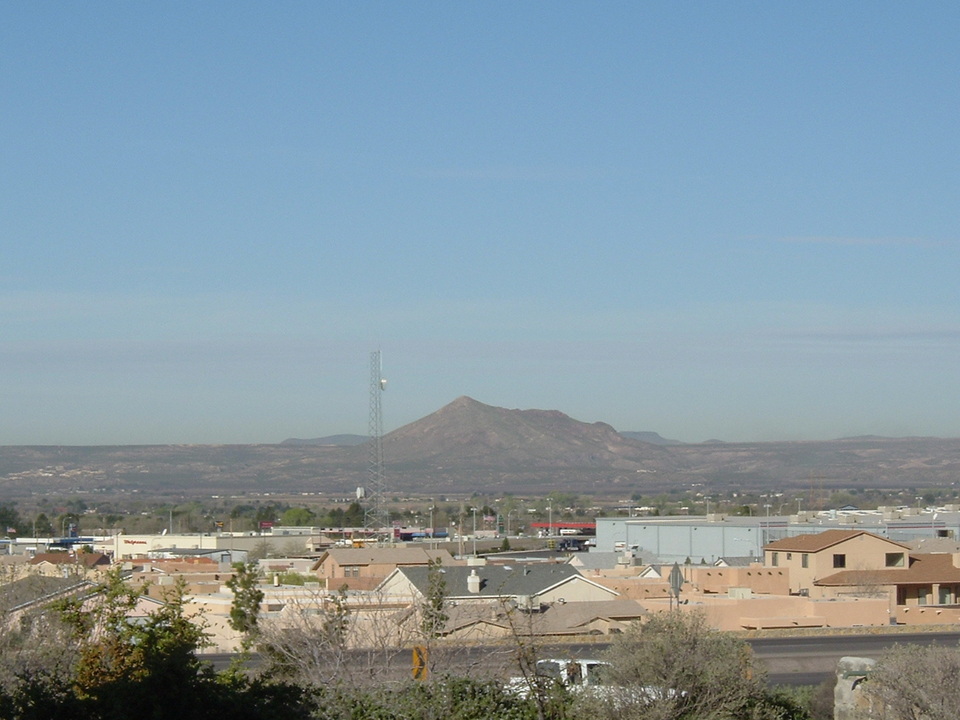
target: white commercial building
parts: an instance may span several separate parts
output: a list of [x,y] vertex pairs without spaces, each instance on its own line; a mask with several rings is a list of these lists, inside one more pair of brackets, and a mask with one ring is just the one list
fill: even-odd
[[787,516],[733,516],[718,514],[694,516],[605,517],[596,519],[596,551],[637,552],[654,556],[662,562],[712,563],[722,557],[745,557],[762,558],[762,547],[772,541],[803,534],[817,533],[830,529],[862,529],[898,542],[935,537],[960,538],[960,507],[946,506],[941,508],[881,508],[869,511],[849,510],[834,510],[815,513],[805,512]]

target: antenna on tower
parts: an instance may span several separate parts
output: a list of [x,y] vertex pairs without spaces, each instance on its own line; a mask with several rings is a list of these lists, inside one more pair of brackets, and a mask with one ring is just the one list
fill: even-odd
[[389,519],[384,502],[386,489],[384,475],[383,446],[382,440],[383,432],[382,395],[387,383],[383,376],[381,350],[370,353],[369,444],[369,491],[367,495],[369,505],[364,518],[365,529],[379,538],[384,537],[388,533]]

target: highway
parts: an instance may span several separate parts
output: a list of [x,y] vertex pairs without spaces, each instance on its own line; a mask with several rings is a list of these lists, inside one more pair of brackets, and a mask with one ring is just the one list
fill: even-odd
[[[816,685],[835,675],[838,660],[845,656],[879,658],[895,644],[910,644],[956,646],[960,643],[960,630],[952,632],[896,633],[753,638],[747,640],[760,664],[767,669],[769,685]],[[509,644],[464,646],[438,649],[437,654],[442,656],[444,671],[453,674],[483,675],[504,677],[516,673],[513,663],[515,654]],[[610,643],[575,643],[543,646],[538,654],[542,657],[600,657]],[[402,650],[390,660],[388,676],[400,678],[408,676],[410,665],[410,651]],[[200,657],[221,670],[228,666],[233,656],[228,654],[207,654]],[[255,656],[251,663],[258,663]]]
[[837,661],[844,656],[868,657],[878,659],[895,644],[908,644],[956,646],[960,643],[960,630],[953,632],[893,633],[846,635],[827,635],[816,637],[757,638],[748,640],[756,656],[767,669],[770,685],[801,685],[818,684],[835,673]]

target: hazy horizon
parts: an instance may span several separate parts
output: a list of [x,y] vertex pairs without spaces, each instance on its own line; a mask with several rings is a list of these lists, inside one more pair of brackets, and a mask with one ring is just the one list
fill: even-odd
[[[88,447],[182,445],[266,445],[279,444],[292,440],[311,442],[317,440],[342,437],[361,438],[370,438],[366,432],[336,432],[322,435],[310,435],[290,436],[279,439],[258,440],[239,442],[186,442],[166,443],[154,442],[132,443],[90,443],[74,444],[62,443],[40,444],[4,444],[10,446],[65,447]],[[871,435],[845,436],[829,438],[808,438],[804,439],[776,438],[765,440],[754,440],[746,439],[732,440],[716,437],[693,440],[666,436],[656,430],[644,429],[614,428],[618,433],[648,433],[656,435],[667,442],[679,442],[683,444],[728,443],[797,442],[825,442],[873,437],[892,440],[903,439],[920,439],[924,438],[953,439],[947,436],[889,436]],[[556,408],[506,408],[520,410],[563,411]],[[385,429],[386,434],[400,427]],[[421,419],[416,417],[411,423]],[[592,422],[604,422],[600,420]]]

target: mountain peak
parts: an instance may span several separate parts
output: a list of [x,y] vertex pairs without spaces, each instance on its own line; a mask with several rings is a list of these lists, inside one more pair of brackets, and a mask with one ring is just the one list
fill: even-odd
[[432,414],[387,434],[390,457],[397,462],[427,460],[447,467],[462,464],[478,466],[573,467],[618,467],[622,469],[639,469],[652,450],[620,435],[607,423],[583,423],[557,410],[509,409],[488,405],[467,396],[461,396]]
[[475,407],[490,407],[466,395],[462,395],[446,405],[440,410],[451,409],[455,409]]

